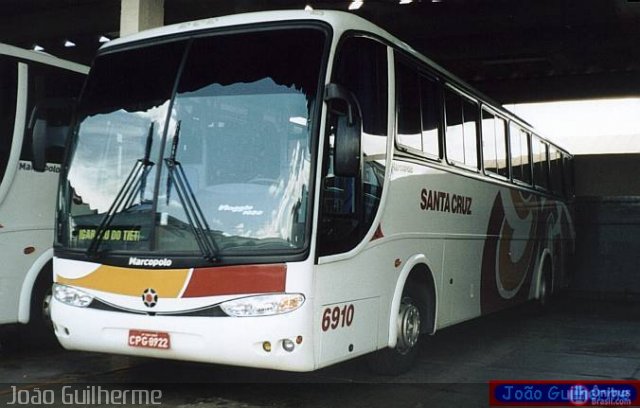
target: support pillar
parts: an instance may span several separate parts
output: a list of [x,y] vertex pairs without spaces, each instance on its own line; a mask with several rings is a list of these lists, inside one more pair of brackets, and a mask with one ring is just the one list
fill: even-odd
[[121,37],[136,33],[140,31],[152,28],[159,27],[164,25],[164,0],[121,0],[120,27],[120,35]]

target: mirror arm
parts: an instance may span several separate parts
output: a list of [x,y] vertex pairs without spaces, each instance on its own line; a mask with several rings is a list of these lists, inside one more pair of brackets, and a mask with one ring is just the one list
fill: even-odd
[[328,103],[335,100],[340,100],[344,101],[347,105],[347,111],[348,125],[351,126],[354,124],[354,115],[353,110],[356,103],[350,91],[341,85],[335,83],[331,83],[326,85],[325,89],[325,93],[324,100]]

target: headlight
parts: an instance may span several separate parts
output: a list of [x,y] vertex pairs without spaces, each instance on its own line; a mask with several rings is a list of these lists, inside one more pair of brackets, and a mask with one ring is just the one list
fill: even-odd
[[55,299],[59,301],[68,305],[79,307],[86,307],[93,301],[93,297],[85,292],[68,286],[58,284],[54,284],[53,288],[53,292]]
[[261,316],[265,316],[281,314],[291,312],[301,307],[306,298],[301,294],[279,294],[277,295],[265,295],[253,296],[231,300],[220,304],[221,309],[228,315],[238,317]]

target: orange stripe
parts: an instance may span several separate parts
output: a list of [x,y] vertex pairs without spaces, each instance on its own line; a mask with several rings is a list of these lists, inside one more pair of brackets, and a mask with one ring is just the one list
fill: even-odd
[[132,296],[140,296],[145,289],[152,288],[158,293],[158,296],[166,298],[177,298],[184,285],[189,273],[189,269],[137,269],[117,267],[103,265],[85,277],[75,279],[65,278],[59,275],[57,277],[57,282],[62,284],[101,291],[116,294]]

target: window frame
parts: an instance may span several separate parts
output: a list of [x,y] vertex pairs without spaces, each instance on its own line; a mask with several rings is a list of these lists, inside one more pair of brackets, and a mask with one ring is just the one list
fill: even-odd
[[[420,90],[420,120],[421,124],[422,146],[423,146],[422,153],[423,156],[431,160],[442,162],[444,155],[443,136],[444,138],[443,127],[443,115],[444,111],[443,106],[443,89],[441,81],[438,80],[437,76],[431,75],[418,67],[418,78]],[[437,155],[430,152],[426,152],[424,149],[425,144],[424,139],[425,134],[424,130],[423,87],[422,85],[424,80],[432,82],[435,87],[435,97],[434,102],[436,105],[436,109],[437,127],[438,151]]]
[[[509,141],[509,162],[511,181],[516,185],[524,187],[534,188],[531,143],[531,131],[512,120],[510,120],[508,125]],[[515,172],[513,169],[513,157],[512,134],[511,132],[514,126],[517,128],[518,138],[521,142],[523,132],[525,135],[527,150],[527,167],[528,181],[519,179],[515,177]],[[524,175],[523,163],[520,163],[521,169],[520,173]],[[522,147],[522,143],[518,144]],[[525,157],[521,155],[520,157]]]
[[[422,108],[421,91],[419,71],[418,71],[417,67],[409,63],[406,58],[394,58],[394,69],[395,107],[394,111],[395,129],[394,141],[398,149],[405,152],[418,155],[424,155],[423,149],[422,118]],[[400,130],[399,110],[401,94],[401,89],[399,80],[400,78],[398,66],[404,64],[404,68],[411,72],[417,84],[418,100],[418,119],[420,142],[420,149],[403,143],[399,140],[401,135]]]
[[[442,121],[443,134],[442,138],[444,147],[443,151],[446,161],[449,165],[482,175],[482,155],[480,152],[479,135],[480,137],[479,124],[479,116],[481,104],[479,100],[449,83],[445,83],[443,88],[442,107],[442,111],[443,123]],[[475,139],[476,143],[475,147],[476,161],[476,166],[471,165],[449,158],[449,151],[447,147],[447,115],[446,100],[445,96],[447,89],[460,97],[462,105],[462,121],[460,125],[463,133],[462,135],[463,141],[463,151],[464,149],[464,101],[469,102],[474,104],[476,108],[475,133]]]
[[[321,258],[332,256],[344,256],[367,242],[367,237],[375,233],[375,220],[380,214],[380,202],[375,210],[371,223],[368,227],[363,228],[364,214],[366,210],[364,203],[364,184],[366,172],[364,158],[361,162],[360,172],[353,181],[355,187],[354,192],[356,196],[354,206],[354,211],[343,218],[353,217],[360,224],[356,226],[358,238],[351,241],[344,239],[333,247],[327,247],[323,242],[320,222],[318,222],[318,230],[316,234],[316,251],[315,255],[316,261]],[[341,61],[341,53],[344,48],[344,43],[354,39],[363,39],[374,42],[385,49],[386,95],[385,124],[384,135],[376,135],[386,139],[393,137],[395,143],[395,135],[390,134],[390,121],[396,117],[390,115],[392,102],[391,91],[395,89],[395,76],[392,77],[390,68],[393,60],[389,56],[389,42],[371,33],[357,30],[349,30],[343,33],[334,49],[335,55],[329,61],[327,66],[330,70],[330,82],[336,81],[338,74],[337,68]],[[325,130],[324,143],[319,143],[318,151],[322,153],[320,172],[320,182],[314,184],[315,188],[319,189],[320,203],[317,210],[308,212],[323,218],[326,214],[323,209],[323,186],[327,177],[326,170],[331,165],[327,160],[331,160],[330,149],[329,125],[330,110],[324,111],[324,120],[327,127]],[[390,168],[385,168],[384,173],[380,178],[373,168],[375,178],[381,183],[381,199],[384,194],[384,189],[388,188],[386,174]],[[385,163],[388,167],[391,163],[388,156]],[[335,217],[341,215],[331,214]],[[364,125],[361,133],[364,133]],[[387,141],[384,146],[388,146]]]
[[[502,115],[490,106],[483,103],[480,108],[480,138],[482,149],[482,170],[484,175],[498,180],[505,181],[511,180],[512,173],[510,155],[510,140],[508,128],[509,126],[509,120]],[[485,111],[493,116],[494,124],[495,129],[495,120],[501,120],[504,125],[504,144],[507,162],[506,163],[507,174],[506,176],[499,173],[486,170],[484,163],[484,129],[482,125],[482,115]],[[497,136],[494,131],[494,146],[496,145],[495,141],[497,141]],[[498,153],[496,149],[496,160],[498,160],[497,153]]]
[[[392,47],[394,72],[393,76],[394,90],[394,102],[395,104],[393,113],[395,122],[394,143],[396,150],[435,162],[442,163],[445,156],[445,149],[443,141],[444,135],[443,127],[444,129],[443,119],[444,109],[443,88],[441,79],[427,70],[422,62],[404,54],[401,50]],[[398,128],[398,105],[400,93],[398,91],[398,73],[397,66],[403,64],[415,73],[418,81],[419,109],[420,129],[421,149],[406,145],[400,142]],[[436,87],[436,97],[438,126],[437,124],[438,152],[437,156],[424,150],[423,95],[422,81],[427,80],[433,82]]]
[[[549,143],[538,135],[531,132],[530,136],[531,152],[530,154],[532,159],[531,163],[533,172],[533,184],[536,190],[547,192],[551,192],[550,183],[550,172],[549,149]],[[544,154],[544,160],[535,161],[533,156],[534,152],[533,150],[534,143],[537,145],[536,152],[538,148],[541,149],[540,154]],[[538,163],[544,163],[541,167],[543,170],[543,175],[539,176]],[[543,184],[540,184],[538,178],[544,177]]]
[[[565,150],[547,139],[538,135],[531,126],[500,105],[469,88],[441,69],[395,45],[387,43],[393,54],[393,66],[401,60],[418,72],[420,91],[421,121],[423,121],[423,111],[422,84],[425,78],[435,82],[438,87],[439,129],[438,127],[439,158],[424,152],[424,131],[421,140],[422,151],[398,142],[397,133],[397,110],[391,113],[395,116],[394,150],[398,159],[421,162],[427,165],[435,165],[445,171],[477,178],[480,180],[545,196],[556,196],[568,200],[572,199],[567,185],[572,182],[567,175],[569,171],[568,167],[573,156]],[[448,151],[447,140],[446,90],[461,97],[461,105],[467,102],[477,107],[475,126],[476,132],[476,149],[477,167],[451,159]],[[494,120],[500,120],[504,125],[504,136],[507,162],[504,175],[485,170],[484,162],[482,116],[485,110],[494,116]],[[532,140],[535,134],[547,145],[547,166],[549,183],[551,182],[549,149],[554,146],[562,157],[562,192],[552,191],[550,184],[547,188],[539,188],[535,185]],[[527,150],[521,158],[527,162],[525,167],[521,162],[519,171],[522,179],[516,178],[516,172],[512,162],[512,127],[518,130],[518,145]],[[397,105],[398,93],[396,88],[394,97]],[[464,115],[460,124],[464,127]],[[394,84],[396,80],[394,72]]]

